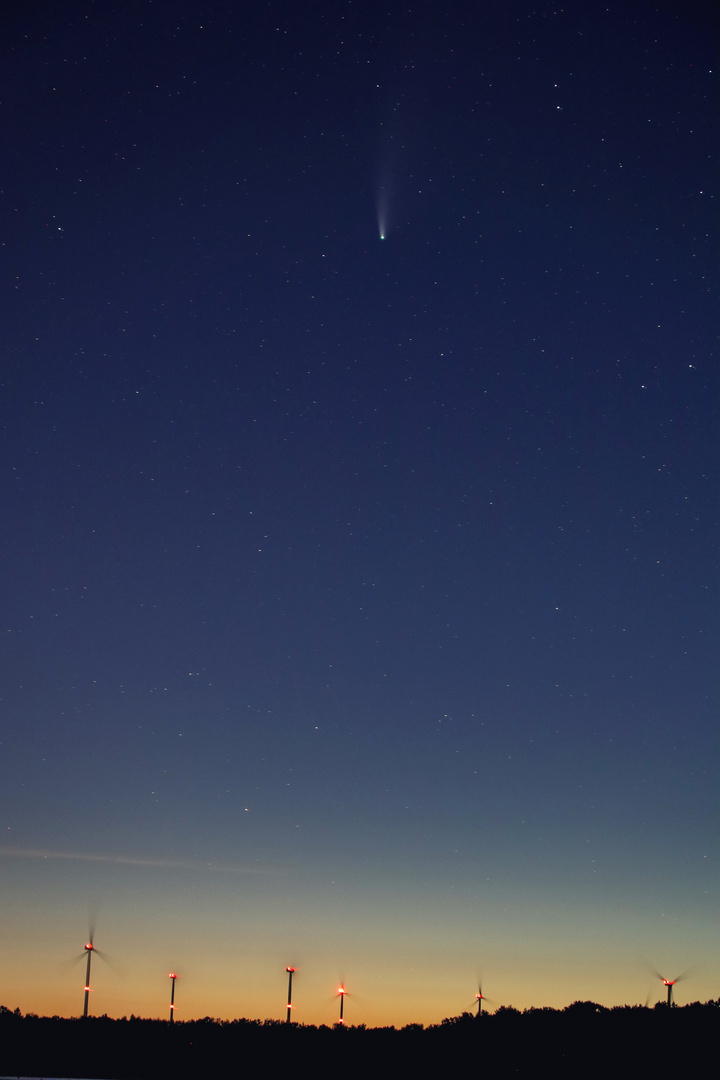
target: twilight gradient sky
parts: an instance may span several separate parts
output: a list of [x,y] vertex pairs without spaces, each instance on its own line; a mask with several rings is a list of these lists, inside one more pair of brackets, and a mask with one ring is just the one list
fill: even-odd
[[95,963],[93,1012],[166,1016],[169,969],[179,971],[177,1016],[283,1016],[286,964],[296,964],[297,1021],[333,1021],[338,980],[347,980],[346,1019],[371,1024],[437,1021],[472,1006],[478,976],[496,1004],[562,1006],[579,997],[609,1004],[643,1002],[653,982],[643,962],[671,976],[691,967],[677,1001],[720,996],[716,908],[718,440],[715,20],[710,3],[377,3],[373,0],[266,3],[83,0],[10,6],[2,14],[3,263],[2,374],[2,744],[0,748],[0,1003],[42,1013],[78,1014],[84,971],[62,963],[82,950],[91,909],[97,911],[96,945],[116,959],[116,971]]

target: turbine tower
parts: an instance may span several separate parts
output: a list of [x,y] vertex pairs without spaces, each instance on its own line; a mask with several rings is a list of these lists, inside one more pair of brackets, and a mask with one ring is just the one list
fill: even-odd
[[342,984],[338,989],[338,995],[340,999],[339,1024],[342,1025],[344,1024],[344,998],[347,992]]
[[175,998],[175,986],[177,977],[176,973],[171,972],[168,977],[172,980],[171,985],[170,1011],[169,1020],[171,1024],[174,1022]]
[[288,973],[288,993],[287,1004],[286,1023],[291,1023],[292,1001],[292,987],[293,975],[296,968],[288,966],[285,971]]

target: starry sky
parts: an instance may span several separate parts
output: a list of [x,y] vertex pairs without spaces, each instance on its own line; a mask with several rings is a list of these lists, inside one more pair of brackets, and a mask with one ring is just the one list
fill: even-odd
[[166,1016],[170,970],[178,972],[177,1017],[284,1016],[287,964],[295,965],[296,1021],[332,1022],[340,979],[347,985],[346,1020],[371,1024],[430,1023],[472,1007],[479,979],[495,1005],[561,1007],[576,999],[638,1004],[664,993],[648,965],[671,977],[687,970],[677,1001],[720,997],[716,909],[718,439],[715,16],[707,3],[591,2],[207,2],[83,0],[7,6],[2,15],[2,504],[2,640],[0,783],[0,1003],[45,1014],[78,1015],[85,968],[67,967],[96,919],[95,944],[113,963],[94,962],[92,1012]]

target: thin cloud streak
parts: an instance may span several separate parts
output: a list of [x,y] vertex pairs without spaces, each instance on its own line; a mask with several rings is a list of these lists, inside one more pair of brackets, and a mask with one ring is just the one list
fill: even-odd
[[207,862],[189,862],[160,859],[145,859],[137,857],[36,850],[37,849],[15,849],[2,847],[0,851],[0,857],[10,857],[28,859],[51,859],[137,866],[165,869],[184,869],[196,871],[207,870],[224,873],[239,874],[274,874],[280,871],[243,866],[237,866]]

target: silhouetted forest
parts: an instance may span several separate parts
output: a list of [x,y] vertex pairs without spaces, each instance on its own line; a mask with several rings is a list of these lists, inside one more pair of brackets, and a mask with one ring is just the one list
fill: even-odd
[[26,1015],[0,1005],[0,1075],[108,1078],[112,1080],[180,1080],[309,1070],[313,1077],[339,1073],[341,1078],[412,1071],[415,1076],[443,1075],[450,1069],[492,1070],[495,1076],[599,1076],[611,1068],[617,1076],[646,1075],[649,1069],[705,1071],[720,1033],[720,999],[681,1006],[625,1006],[608,1009],[592,1002],[576,1002],[562,1010],[502,1008],[479,1017],[467,1012],[427,1027],[415,1023],[399,1029],[391,1027],[289,1025],[279,1020],[216,1020],[209,1017],[182,1022],[128,1018],[91,1017],[85,1020]]

